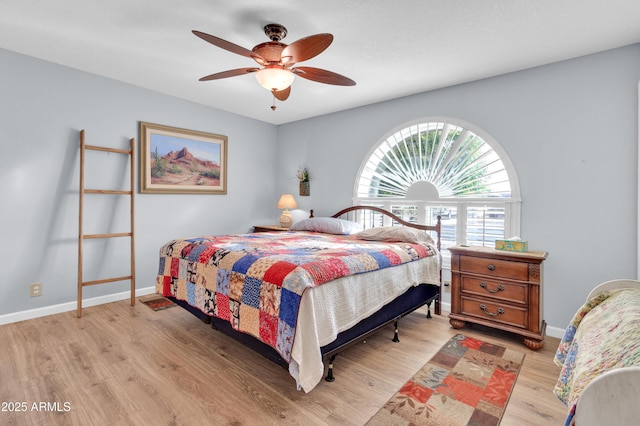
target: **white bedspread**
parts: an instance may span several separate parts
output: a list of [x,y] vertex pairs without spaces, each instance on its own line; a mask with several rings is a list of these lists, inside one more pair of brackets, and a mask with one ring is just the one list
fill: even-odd
[[306,291],[302,297],[289,371],[296,381],[299,389],[309,392],[320,382],[324,373],[324,368],[320,348],[334,341],[339,333],[348,329],[375,312],[411,287],[424,283],[438,285],[440,280],[440,255],[369,273],[365,273],[337,279],[318,287]]

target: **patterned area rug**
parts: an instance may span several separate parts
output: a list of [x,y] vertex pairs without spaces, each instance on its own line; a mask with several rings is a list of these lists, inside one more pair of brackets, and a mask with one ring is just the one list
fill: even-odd
[[524,358],[523,353],[457,334],[394,395],[369,421],[366,425],[444,425],[448,426],[461,425],[499,425]]
[[158,294],[153,294],[145,296],[139,298],[139,301],[149,307],[155,311],[166,309],[177,305],[170,300]]

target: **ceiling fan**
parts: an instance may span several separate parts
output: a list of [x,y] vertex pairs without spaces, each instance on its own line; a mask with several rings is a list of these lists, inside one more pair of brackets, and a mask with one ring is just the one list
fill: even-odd
[[[237,76],[256,72],[256,78],[261,85],[271,92],[276,99],[283,101],[289,97],[291,90],[291,85],[296,75],[309,80],[322,83],[343,86],[354,86],[356,82],[337,73],[318,68],[301,66],[293,67],[296,63],[308,60],[322,53],[333,42],[333,35],[328,33],[317,34],[300,39],[288,45],[280,41],[286,37],[287,31],[285,27],[279,24],[269,24],[264,27],[265,34],[271,41],[258,44],[250,50],[225,40],[196,30],[191,31],[198,37],[216,46],[229,51],[253,59],[263,68],[251,67],[230,70],[216,73],[200,78],[200,82]],[[275,111],[275,105],[271,107]]]

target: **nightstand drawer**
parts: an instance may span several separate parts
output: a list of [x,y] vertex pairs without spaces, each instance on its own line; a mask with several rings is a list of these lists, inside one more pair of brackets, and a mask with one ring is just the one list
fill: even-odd
[[468,256],[460,256],[459,263],[459,268],[461,272],[467,272],[484,275],[498,277],[527,281],[529,278],[529,264],[525,262],[519,262]]
[[519,307],[512,306],[507,304],[493,303],[478,299],[462,297],[462,314],[486,319],[496,323],[500,323],[521,328],[528,328],[528,309]]
[[497,300],[503,300],[523,304],[528,304],[528,292],[529,288],[527,284],[513,283],[483,279],[469,276],[461,276],[461,290],[464,295],[477,295]]
[[289,231],[289,228],[286,228],[275,225],[255,225],[253,226],[255,234],[256,233],[263,232],[285,232]]

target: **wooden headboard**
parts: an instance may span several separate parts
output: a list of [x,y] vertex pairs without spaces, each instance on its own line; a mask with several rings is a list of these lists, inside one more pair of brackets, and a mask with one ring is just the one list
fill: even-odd
[[[332,215],[331,217],[338,218],[344,215],[348,215],[349,213],[360,212],[376,212],[388,217],[393,221],[405,226],[425,231],[435,231],[437,236],[437,241],[436,241],[438,250],[441,250],[441,216],[437,215],[437,221],[435,225],[424,225],[411,223],[404,220],[391,212],[381,208],[373,206],[358,205],[346,208]],[[310,210],[310,217],[314,217],[313,210]],[[352,218],[349,220],[359,221]],[[352,217],[356,215],[353,213]]]

